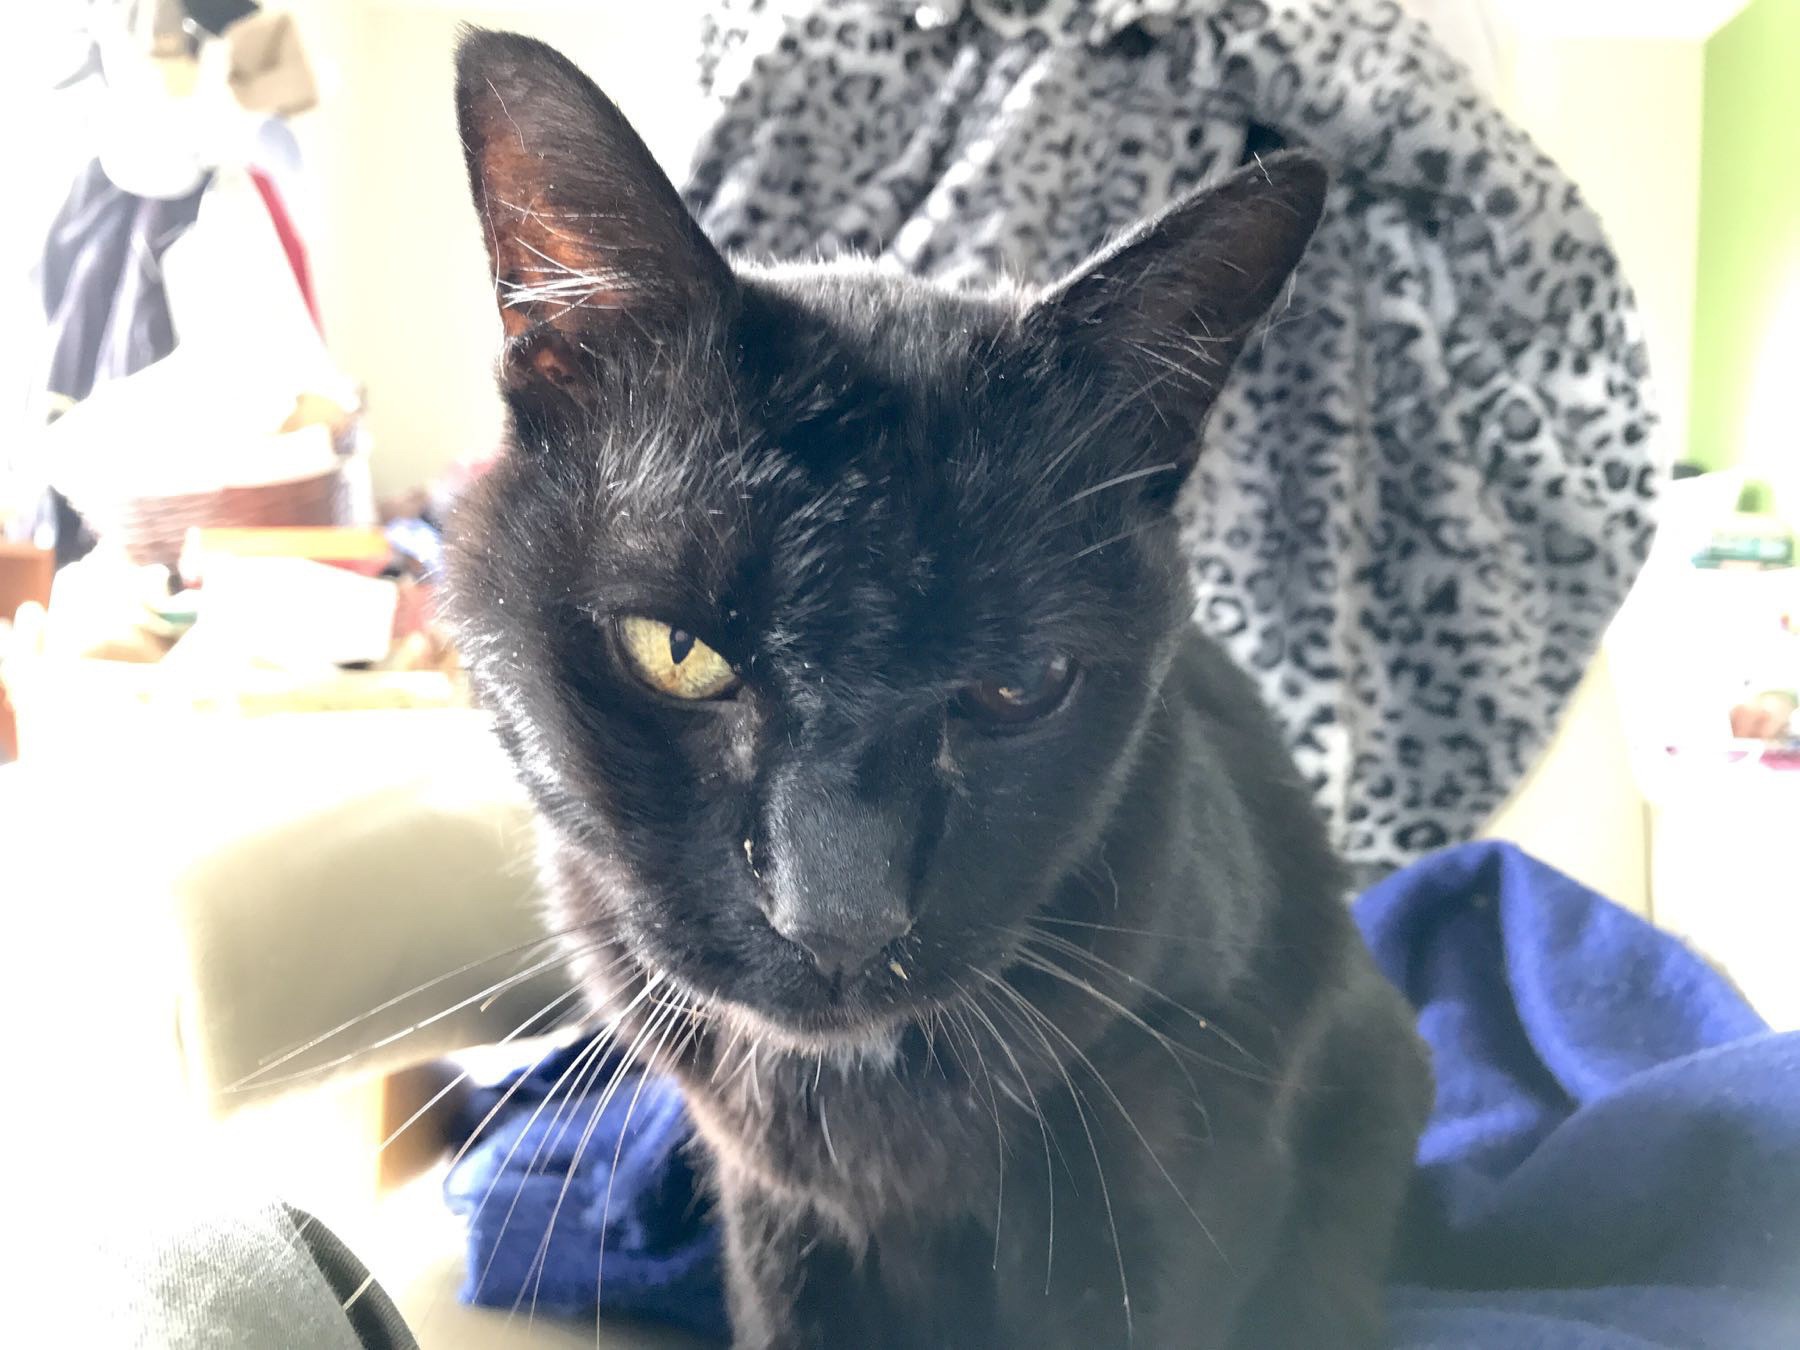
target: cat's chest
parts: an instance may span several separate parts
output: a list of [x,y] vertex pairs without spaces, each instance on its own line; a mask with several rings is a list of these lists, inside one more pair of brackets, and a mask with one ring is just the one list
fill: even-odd
[[753,1061],[727,1080],[708,1075],[684,1075],[684,1091],[701,1134],[720,1161],[779,1191],[803,1194],[861,1228],[869,1229],[891,1214],[954,1215],[982,1211],[990,1205],[998,1157],[994,1109],[975,1086],[887,1069],[857,1069],[847,1072],[786,1056]]

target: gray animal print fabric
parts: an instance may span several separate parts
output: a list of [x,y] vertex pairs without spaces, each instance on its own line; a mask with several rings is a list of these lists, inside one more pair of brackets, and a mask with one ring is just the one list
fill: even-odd
[[688,198],[713,237],[734,252],[778,259],[863,251],[894,267],[956,284],[1004,276],[1048,284],[1117,232],[1266,149],[1294,144],[1324,155],[1336,173],[1325,220],[1279,312],[1233,374],[1205,433],[1208,442],[1183,502],[1200,622],[1256,674],[1347,857],[1365,877],[1477,832],[1541,750],[1648,549],[1654,491],[1644,349],[1632,298],[1596,218],[1569,180],[1484,98],[1420,24],[1392,3],[1231,0],[736,0],[713,11],[701,66],[718,114],[696,157]]

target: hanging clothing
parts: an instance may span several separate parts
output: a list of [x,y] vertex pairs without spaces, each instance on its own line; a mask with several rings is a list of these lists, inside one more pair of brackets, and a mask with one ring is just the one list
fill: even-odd
[[[176,341],[160,268],[163,251],[195,222],[207,181],[172,199],[141,197],[115,186],[97,159],[80,172],[48,233],[39,275],[50,340],[45,389],[63,407],[86,398],[98,384],[133,374],[170,354]],[[66,496],[48,488],[41,518],[52,527],[58,568],[82,557],[95,546],[96,537]]]
[[1201,623],[1255,674],[1346,855],[1367,876],[1477,832],[1544,746],[1649,547],[1654,490],[1644,348],[1632,298],[1596,217],[1567,178],[1491,104],[1420,23],[1390,3],[1203,0],[730,0],[710,16],[700,68],[718,112],[698,151],[688,197],[708,232],[727,249],[786,259],[864,250],[888,266],[950,282],[1054,281],[1114,234],[1270,147],[1305,146],[1327,159],[1335,175],[1325,218],[1279,312],[1227,382],[1183,503]]
[[267,210],[302,299],[315,327],[322,330],[305,244],[295,227],[279,189],[268,174],[258,169],[248,169],[248,176]]
[[86,397],[99,382],[128,375],[166,356],[176,345],[159,266],[162,252],[196,220],[205,185],[175,199],[141,198],[116,187],[95,161],[80,173],[48,233],[41,269],[42,295],[53,342],[46,386],[51,393],[76,401]]

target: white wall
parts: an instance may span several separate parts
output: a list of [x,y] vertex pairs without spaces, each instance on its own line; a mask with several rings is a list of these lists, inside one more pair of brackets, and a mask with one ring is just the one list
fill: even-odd
[[294,0],[324,91],[321,106],[296,122],[319,198],[311,236],[327,339],[338,362],[367,388],[378,491],[420,484],[462,455],[490,450],[498,437],[501,416],[490,376],[500,337],[480,236],[470,207],[452,103],[452,51],[462,23],[531,33],[557,46],[586,69],[617,102],[677,181],[702,122],[693,64],[698,6],[688,0],[652,4],[630,0],[558,0],[477,6],[426,0]]

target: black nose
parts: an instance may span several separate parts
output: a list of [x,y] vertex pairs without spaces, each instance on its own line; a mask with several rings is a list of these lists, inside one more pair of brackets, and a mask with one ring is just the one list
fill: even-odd
[[823,927],[774,924],[779,932],[805,951],[824,975],[836,977],[854,974],[871,964],[889,943],[904,934],[908,924],[897,920],[892,922],[875,922],[849,930]]

